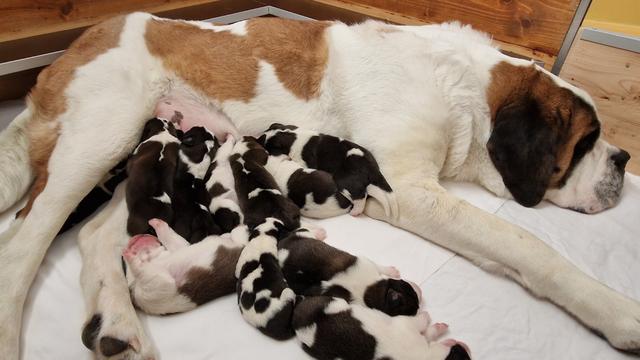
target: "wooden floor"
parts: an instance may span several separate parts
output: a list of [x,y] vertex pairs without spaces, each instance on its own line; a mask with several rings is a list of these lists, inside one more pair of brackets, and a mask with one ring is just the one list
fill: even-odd
[[632,155],[626,170],[636,174],[640,174],[640,54],[583,40],[577,40],[574,44],[561,71],[560,76],[566,80],[588,91],[595,100],[600,118],[603,122],[603,132],[606,140],[628,151]]

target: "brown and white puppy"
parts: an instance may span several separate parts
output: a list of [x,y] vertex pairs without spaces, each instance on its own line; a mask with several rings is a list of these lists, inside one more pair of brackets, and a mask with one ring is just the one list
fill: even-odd
[[285,155],[306,167],[325,171],[332,175],[340,193],[353,204],[349,213],[357,216],[364,211],[366,197],[370,195],[379,201],[388,216],[395,217],[397,213],[397,203],[392,190],[387,181],[382,174],[374,157],[368,150],[350,141],[334,136],[296,127],[292,125],[285,125],[274,123],[269,128],[259,139],[270,154],[276,156]]
[[128,267],[129,286],[132,298],[137,307],[150,314],[167,314],[187,311],[222,296],[233,293],[236,287],[235,269],[237,261],[246,242],[246,230],[240,228],[228,236],[211,235],[192,245],[170,228],[166,222],[158,219],[153,219],[149,221],[158,237],[146,234],[132,237],[122,255]]
[[176,130],[172,124],[165,120],[155,118],[148,121],[145,125],[139,144],[134,151],[127,164],[128,179],[126,190],[126,196],[129,215],[127,229],[130,234],[148,234],[151,230],[148,224],[149,219],[156,218],[169,222],[173,220],[172,200],[174,193],[174,177],[176,172],[180,143]]
[[396,268],[390,267],[382,267],[363,257],[357,257],[333,247],[323,242],[296,232],[278,242],[278,255],[285,278],[291,288],[297,295],[310,296],[326,296],[342,298],[351,303],[357,304],[381,311],[391,316],[404,315],[415,315],[418,311],[421,301],[421,291],[416,284],[399,279],[400,275]]
[[441,323],[431,324],[431,319],[425,311],[415,316],[391,316],[359,304],[349,303],[343,299],[324,296],[313,296],[305,298],[297,303],[292,320],[296,335],[306,353],[317,359],[373,360],[378,359],[403,360],[470,360],[469,351],[464,343],[451,339],[435,341],[446,332],[448,325]]

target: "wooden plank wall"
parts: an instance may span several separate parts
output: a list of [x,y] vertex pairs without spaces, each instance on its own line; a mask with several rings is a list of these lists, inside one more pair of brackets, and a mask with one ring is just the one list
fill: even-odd
[[551,56],[556,56],[578,5],[580,0],[420,0],[316,0],[318,2],[352,8],[361,11],[376,12],[401,15],[407,19],[423,23],[435,23],[456,20],[473,25],[477,29],[487,32],[502,42],[525,48]]
[[91,25],[115,15],[135,11],[160,12],[188,6],[192,6],[215,1],[207,0],[179,0],[175,1],[161,0],[48,0],[35,1],[31,0],[3,0],[0,4],[0,13],[2,17],[0,24],[0,41],[14,40],[38,35]]
[[577,40],[572,47],[561,71],[560,76],[566,80],[588,91],[595,100],[599,115],[603,123],[603,135],[608,141],[628,151],[632,157],[627,167],[628,171],[640,175],[640,54],[633,52],[583,40]]

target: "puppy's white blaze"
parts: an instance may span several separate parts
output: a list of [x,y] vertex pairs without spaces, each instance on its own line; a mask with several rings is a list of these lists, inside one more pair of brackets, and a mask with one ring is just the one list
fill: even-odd
[[304,168],[303,171],[305,173],[310,174],[315,172],[317,170],[309,168]]
[[386,216],[390,216],[392,218],[396,218],[398,210],[398,206],[397,201],[395,194],[387,192],[375,185],[371,184],[366,187],[367,194],[377,200],[383,207]]
[[171,200],[167,193],[166,192],[162,192],[164,193],[160,196],[159,196],[152,198],[166,204],[171,204]]
[[335,285],[341,286],[351,291],[353,299],[355,303],[364,304],[364,294],[367,287],[382,278],[378,270],[378,266],[370,260],[362,257],[358,257],[355,263],[344,271],[337,274],[329,280],[321,282],[322,289],[327,289]]
[[215,144],[213,140],[207,140],[205,141],[205,145],[209,150],[212,149],[215,145]]
[[269,231],[273,230],[277,230],[276,224],[284,225],[282,221],[276,218],[272,217],[267,217],[263,223],[259,225],[255,228],[259,233],[264,234]]
[[265,189],[257,188],[256,189],[252,191],[247,195],[248,199],[251,199],[259,195],[260,192],[264,190]]
[[198,204],[199,208],[203,210],[204,211],[209,212],[208,208],[202,204]]
[[332,301],[331,301],[328,306],[324,309],[324,313],[328,315],[336,314],[341,312],[348,311],[350,308],[349,304],[345,301],[341,299],[336,299]]
[[187,164],[188,168],[188,172],[198,179],[202,179],[204,178],[209,167],[211,163],[209,155],[205,155],[202,160],[198,163],[192,162],[181,150],[179,153],[180,159],[183,163]]
[[315,337],[317,325],[316,324],[312,324],[310,325],[296,330],[296,335],[300,342],[304,344],[309,347],[313,346],[313,345],[315,341]]
[[360,149],[356,148],[351,148],[346,154],[347,157],[352,156],[359,156],[363,157],[364,156],[364,152]]
[[232,152],[234,154],[238,154],[242,155],[249,150],[247,143],[244,141],[238,141],[234,146]]
[[278,260],[281,268],[282,267],[283,267],[285,262],[289,255],[289,250],[285,249],[282,249],[278,250]]

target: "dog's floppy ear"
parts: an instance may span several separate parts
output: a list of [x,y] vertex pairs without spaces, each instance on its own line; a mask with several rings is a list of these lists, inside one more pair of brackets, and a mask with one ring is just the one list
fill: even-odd
[[558,143],[557,134],[545,120],[537,103],[534,99],[525,99],[502,107],[497,111],[492,133],[487,145],[490,157],[494,165],[501,175],[504,183],[519,204],[529,207],[534,206],[541,201],[547,189],[555,166]]

